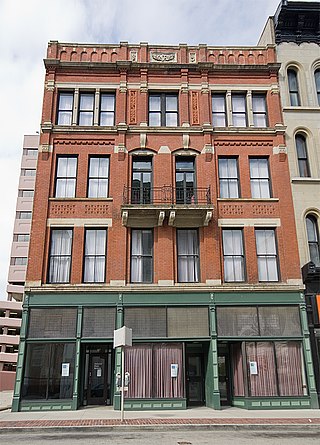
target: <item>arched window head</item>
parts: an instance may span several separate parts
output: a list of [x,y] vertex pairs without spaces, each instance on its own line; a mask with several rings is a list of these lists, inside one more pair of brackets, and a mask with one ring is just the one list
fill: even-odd
[[298,78],[296,70],[290,67],[287,71],[290,101],[290,105],[293,106],[301,106],[299,92]]
[[315,75],[315,81],[317,96],[318,103],[320,106],[320,69],[317,69],[315,72],[314,77]]
[[312,261],[315,265],[319,267],[320,265],[320,255],[319,234],[317,224],[317,220],[315,216],[311,215],[307,215],[306,220],[306,224],[308,243],[309,250],[310,256],[310,261]]
[[296,149],[298,162],[299,170],[299,176],[302,177],[310,177],[310,172],[308,159],[307,148],[306,140],[305,136],[301,134],[297,134],[295,137]]

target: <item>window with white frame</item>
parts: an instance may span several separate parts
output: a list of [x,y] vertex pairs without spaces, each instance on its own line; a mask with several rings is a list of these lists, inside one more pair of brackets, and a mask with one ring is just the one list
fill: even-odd
[[89,158],[89,164],[88,187],[88,198],[104,198],[108,197],[109,173],[109,157],[98,157],[94,156]]
[[52,229],[51,234],[50,249],[49,256],[48,279],[48,283],[68,283],[70,280],[71,258],[72,248],[72,241],[73,233],[72,229]]
[[268,162],[268,158],[250,158],[249,163],[250,161],[250,174],[251,192],[252,198],[270,198],[271,196],[270,179]]
[[115,95],[112,93],[100,93],[100,108],[99,125],[102,126],[111,126],[115,125]]
[[247,125],[246,104],[246,94],[243,94],[233,93],[231,97],[232,101],[232,110],[233,126],[238,127],[246,127]]
[[258,266],[258,273],[259,281],[264,282],[273,282],[279,280],[278,273],[278,263],[276,243],[275,230],[273,229],[255,229],[256,242],[256,246]]
[[58,103],[57,124],[60,125],[71,125],[72,123],[73,109],[73,104],[74,96],[73,92],[60,92],[59,95]]
[[84,93],[80,93],[79,98],[79,109],[78,124],[82,126],[93,126],[94,112],[95,94],[86,92]]
[[77,163],[77,156],[72,157],[57,157],[56,179],[55,188],[55,198],[75,198],[76,185]]
[[199,282],[199,246],[198,231],[195,229],[177,229],[177,246],[178,268],[178,282]]
[[267,127],[267,115],[266,98],[265,94],[252,93],[252,101],[253,119],[253,123],[255,127]]
[[85,234],[84,264],[83,282],[88,283],[101,283],[105,282],[106,258],[107,229],[86,229]]
[[287,69],[288,83],[289,91],[290,105],[293,106],[299,106],[301,105],[300,100],[299,88],[298,81],[298,75],[296,69],[292,68]]
[[151,229],[132,229],[131,234],[131,283],[152,283],[153,279],[153,234]]
[[220,198],[239,198],[240,195],[239,190],[239,183],[238,162],[238,158],[224,157],[219,157],[218,161],[219,175],[220,194]]
[[223,246],[224,266],[224,280],[227,282],[240,282],[245,281],[245,262],[243,242],[243,233],[241,229],[222,229]]
[[308,244],[310,257],[310,261],[312,261],[318,268],[320,265],[320,246],[319,239],[318,222],[317,218],[313,215],[307,215],[306,218],[306,224]]
[[302,134],[297,134],[295,137],[296,149],[299,171],[299,176],[302,177],[310,177],[310,172],[308,159],[307,148],[306,139],[304,135]]
[[228,126],[227,125],[226,107],[225,94],[223,93],[221,94],[215,93],[212,96],[212,118],[213,126],[222,127]]

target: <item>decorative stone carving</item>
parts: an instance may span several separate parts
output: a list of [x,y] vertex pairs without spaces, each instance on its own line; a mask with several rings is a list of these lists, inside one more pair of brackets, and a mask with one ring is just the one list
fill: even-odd
[[199,125],[199,108],[198,93],[195,91],[193,91],[192,94],[192,123],[195,125]]
[[130,60],[133,62],[137,62],[138,60],[138,54],[136,50],[131,50],[130,53]]
[[127,225],[128,219],[128,211],[123,211],[122,214],[122,225],[125,226]]
[[169,226],[173,226],[176,215],[175,211],[170,211],[168,223]]
[[141,133],[140,136],[140,147],[142,148],[146,148],[147,134],[145,133]]
[[158,62],[162,63],[167,62],[177,62],[177,53],[173,52],[169,53],[169,52],[164,53],[158,52],[151,52],[150,54],[151,62]]
[[164,219],[165,217],[165,213],[164,211],[160,211],[159,213],[158,222],[158,226],[162,226],[163,224]]
[[213,212],[211,211],[207,211],[206,214],[204,221],[204,226],[208,226],[208,225],[211,220],[213,216]]
[[196,52],[190,52],[189,55],[189,63],[196,63]]
[[188,150],[189,146],[189,142],[190,138],[189,134],[183,134],[183,146],[184,150]]
[[129,124],[134,125],[132,124],[136,124],[137,118],[136,116],[137,112],[137,92],[135,91],[130,91],[129,94]]

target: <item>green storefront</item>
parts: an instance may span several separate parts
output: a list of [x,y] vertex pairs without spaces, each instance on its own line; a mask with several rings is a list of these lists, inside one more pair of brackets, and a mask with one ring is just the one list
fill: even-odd
[[121,370],[121,353],[113,348],[113,330],[125,325],[133,329],[133,346],[126,349],[126,369],[131,377],[125,400],[125,410],[179,409],[203,405],[216,409],[224,405],[255,409],[318,408],[304,298],[300,292],[216,292],[179,292],[163,293],[154,291],[142,293],[134,292],[110,293],[102,291],[98,292],[29,293],[25,298],[13,404],[13,411],[57,410],[75,410],[86,405],[113,405],[115,409],[120,409],[120,396],[116,386],[115,376]]

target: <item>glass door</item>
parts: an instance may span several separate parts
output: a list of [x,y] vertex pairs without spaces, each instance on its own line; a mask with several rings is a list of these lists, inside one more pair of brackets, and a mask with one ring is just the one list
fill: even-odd
[[230,405],[230,399],[229,364],[229,357],[227,353],[219,353],[218,358],[218,367],[219,383],[220,401],[221,405]]
[[86,394],[86,404],[91,405],[111,405],[111,391],[112,369],[112,350],[110,346],[104,347],[88,347],[86,355],[88,357],[86,369],[86,382],[85,386]]
[[176,157],[176,204],[192,204],[196,203],[195,177],[195,159],[190,157],[186,158],[184,157],[180,158]]
[[132,179],[131,204],[150,204],[152,199],[151,189],[152,179],[152,161],[151,157],[137,157],[133,158],[132,173]]
[[187,402],[189,406],[201,406],[205,404],[204,377],[204,359],[202,353],[187,353],[186,358],[186,372],[187,394]]

